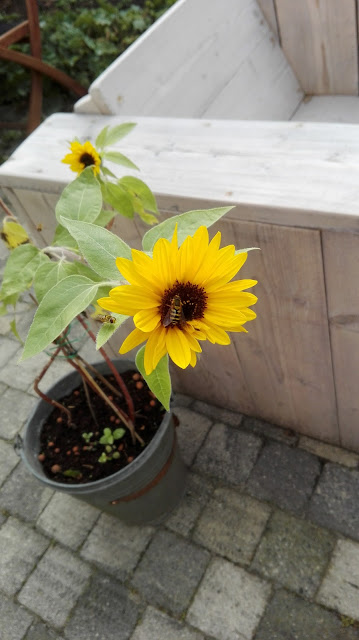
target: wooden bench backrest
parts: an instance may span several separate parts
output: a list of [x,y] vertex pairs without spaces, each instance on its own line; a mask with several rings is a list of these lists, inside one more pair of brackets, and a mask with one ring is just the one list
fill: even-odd
[[358,49],[357,0],[257,0],[264,14],[278,37],[284,52],[296,75],[305,93],[314,95],[331,94],[358,95]]
[[179,0],[174,6],[113,63],[91,86],[89,92],[98,112],[108,114],[210,118],[288,120],[302,99],[302,92],[289,64],[255,0]]

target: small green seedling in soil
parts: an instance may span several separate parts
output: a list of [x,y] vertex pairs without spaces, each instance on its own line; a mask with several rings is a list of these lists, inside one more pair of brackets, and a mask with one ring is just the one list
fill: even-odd
[[70,469],[63,472],[63,475],[74,478],[79,479],[82,477],[82,473],[79,471]]
[[125,429],[121,428],[116,429],[113,431],[109,428],[105,428],[103,432],[103,436],[99,439],[100,444],[109,445],[113,445],[114,441],[120,439],[124,436],[125,432]]
[[82,433],[82,436],[86,443],[88,444],[90,442],[92,435],[93,437],[93,432],[88,432],[90,433]]
[[109,461],[113,459],[117,459],[120,457],[120,453],[114,449],[117,447],[114,445],[114,441],[122,438],[125,433],[125,429],[121,428],[116,429],[113,431],[109,428],[105,428],[103,432],[103,436],[99,440],[100,444],[106,445],[105,448],[105,452],[102,453],[98,460],[101,464],[102,463]]

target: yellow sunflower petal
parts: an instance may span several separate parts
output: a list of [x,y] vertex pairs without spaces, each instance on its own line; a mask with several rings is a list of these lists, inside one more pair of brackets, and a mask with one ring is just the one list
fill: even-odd
[[189,364],[194,368],[196,366],[197,360],[197,356],[195,352],[193,350],[191,353],[191,359]]
[[120,313],[123,315],[132,315],[131,313],[129,314],[122,314],[121,308],[122,309],[121,305],[116,302],[113,298],[109,297],[104,297],[97,300],[97,304],[99,304],[102,309],[104,309],[108,311],[112,311],[116,313]]
[[144,342],[149,336],[149,334],[141,331],[136,327],[126,338],[122,344],[118,353],[122,354],[126,353]]
[[160,323],[160,316],[157,308],[152,308],[148,309],[143,309],[136,313],[133,319],[136,327],[141,330],[146,332],[150,332],[155,330]]
[[225,306],[231,307],[239,309],[245,308],[252,305],[256,303],[258,299],[255,295],[249,292],[242,292],[235,294],[228,292],[224,290],[218,291],[216,290],[208,294],[207,307],[208,309],[212,309]]
[[158,363],[165,354],[167,353],[165,336],[167,331],[161,326],[152,332],[146,344],[145,352],[144,357],[144,365],[147,376],[156,368]]
[[184,334],[181,330],[176,327],[174,327],[167,331],[166,336],[166,345],[169,355],[175,364],[181,368],[185,368],[189,365],[191,358],[191,350],[188,342]]

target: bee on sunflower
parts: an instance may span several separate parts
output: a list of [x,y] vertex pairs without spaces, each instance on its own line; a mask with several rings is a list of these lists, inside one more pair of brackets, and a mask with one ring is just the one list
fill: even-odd
[[144,365],[146,374],[150,375],[164,355],[168,354],[174,363],[181,368],[194,367],[201,349],[200,342],[205,340],[222,345],[230,345],[230,338],[227,332],[247,332],[243,325],[257,316],[249,307],[257,302],[257,296],[244,290],[257,284],[256,280],[245,279],[232,281],[247,259],[247,252],[236,253],[234,245],[220,248],[221,236],[219,231],[210,242],[207,228],[201,225],[192,236],[188,235],[179,247],[176,226],[172,239],[159,238],[154,245],[152,258],[146,253],[132,249],[132,260],[125,258],[117,258],[116,266],[129,284],[115,287],[109,291],[109,296],[98,299],[98,304],[106,310],[132,317],[135,327],[124,341],[120,349],[121,355],[145,342]]

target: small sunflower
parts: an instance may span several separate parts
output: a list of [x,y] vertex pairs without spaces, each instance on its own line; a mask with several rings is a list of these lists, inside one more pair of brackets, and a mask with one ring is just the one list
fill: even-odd
[[135,328],[124,341],[120,349],[121,355],[146,341],[144,364],[147,376],[153,371],[166,352],[176,365],[184,369],[189,365],[195,366],[198,353],[202,351],[199,341],[204,340],[223,345],[231,344],[227,331],[247,332],[243,325],[257,316],[249,307],[257,301],[257,296],[243,290],[255,285],[257,281],[248,279],[231,281],[247,259],[247,252],[236,254],[234,244],[220,249],[221,233],[217,233],[210,242],[206,226],[201,226],[193,235],[186,238],[179,248],[177,240],[177,226],[171,241],[161,238],[155,243],[152,257],[138,250],[132,250],[132,260],[117,257],[116,265],[129,284],[116,287],[109,292],[109,297],[99,298],[98,303],[104,309],[133,317]]
[[79,174],[87,167],[92,166],[94,176],[100,173],[101,158],[97,151],[89,141],[87,141],[82,144],[78,141],[74,140],[70,145],[71,153],[67,154],[62,160],[62,162],[70,165],[70,169]]

